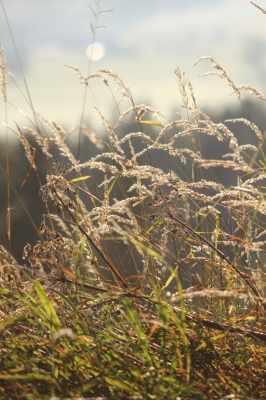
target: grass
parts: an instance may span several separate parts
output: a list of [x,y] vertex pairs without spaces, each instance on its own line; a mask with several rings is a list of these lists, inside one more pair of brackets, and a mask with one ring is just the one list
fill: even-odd
[[[101,78],[113,97],[119,116],[114,128],[95,105],[95,109],[106,130],[106,137],[98,137],[84,122],[84,105],[78,127],[79,137],[77,148],[73,151],[69,144],[69,134],[63,128],[35,113],[36,123],[33,128],[16,129],[29,163],[29,174],[39,172],[35,162],[38,156],[45,160],[48,170],[45,184],[40,184],[40,192],[46,208],[42,223],[38,230],[39,242],[25,245],[23,255],[26,264],[20,266],[7,248],[11,237],[10,214],[7,215],[6,246],[0,248],[1,281],[0,286],[0,398],[26,399],[87,398],[128,399],[266,399],[265,240],[265,171],[264,136],[246,112],[247,118],[216,124],[198,108],[191,85],[178,68],[175,73],[186,116],[169,121],[159,112],[148,106],[134,104],[130,90],[113,71],[103,70],[85,75],[75,67],[70,66],[84,85],[84,104],[91,80]],[[242,92],[246,90],[260,100],[265,100],[262,94],[250,86],[236,86],[223,67],[210,57],[203,57],[210,61],[216,75],[225,80],[245,108]],[[210,135],[224,151],[219,160],[202,156],[201,145],[204,135]],[[247,125],[253,134],[253,142],[240,145],[228,123]],[[89,159],[82,159],[82,139],[84,133],[96,147],[99,154]],[[10,180],[9,170],[10,156],[7,130],[6,149],[6,170],[2,170],[7,182],[7,201],[16,189]],[[218,178],[216,171],[225,167],[234,183],[229,186]],[[7,101],[5,80],[7,75],[2,51],[1,60],[3,103]],[[120,98],[131,103],[125,112],[120,112]],[[95,40],[96,24],[101,11],[93,9],[95,19],[92,29]],[[119,98],[115,95],[114,87],[118,88]],[[157,133],[149,134],[152,127]]]

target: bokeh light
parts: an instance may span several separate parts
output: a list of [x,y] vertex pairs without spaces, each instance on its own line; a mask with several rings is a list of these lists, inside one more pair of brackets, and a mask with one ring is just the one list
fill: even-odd
[[103,43],[101,42],[95,42],[95,43],[88,46],[86,50],[86,55],[90,60],[95,61],[99,60],[104,57],[104,56],[106,53],[106,49]]

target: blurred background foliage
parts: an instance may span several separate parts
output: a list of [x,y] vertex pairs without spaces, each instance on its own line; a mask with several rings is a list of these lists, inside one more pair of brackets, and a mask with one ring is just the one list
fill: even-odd
[[[0,173],[0,204],[1,244],[11,248],[12,253],[19,263],[23,263],[22,254],[23,247],[28,243],[34,245],[39,238],[22,205],[21,201],[30,214],[37,227],[40,226],[45,210],[39,191],[41,184],[46,184],[46,177],[49,167],[36,143],[28,134],[28,140],[36,150],[35,162],[38,170],[37,174],[31,167],[26,157],[22,144],[18,141],[12,141],[9,152],[10,178],[12,184],[20,198],[11,190],[11,244],[7,239],[6,215],[7,211],[7,182],[4,174]],[[217,143],[216,138],[207,135],[195,136],[195,140],[199,142],[203,157],[207,159],[220,159],[224,153],[223,143]],[[239,122],[235,124],[227,123],[228,127],[233,131],[240,145],[247,143],[256,144],[256,138],[250,127]],[[246,102],[246,107],[253,122],[255,121],[262,134],[265,130],[265,122],[264,107],[258,102]],[[247,117],[240,105],[238,109],[226,109],[218,116],[214,116],[206,111],[207,115],[216,123],[223,122],[228,119]],[[228,187],[237,183],[237,173],[217,166],[215,173],[219,181]],[[85,161],[101,153],[84,135],[81,144],[81,160]],[[154,154],[152,160],[154,166],[167,171],[169,166],[167,156],[159,157]],[[0,165],[2,170],[6,171],[6,152],[4,135],[0,143]],[[152,136],[158,134],[160,128],[147,126],[143,126],[144,132]],[[140,130],[138,124],[130,124],[125,126],[128,133]],[[69,137],[68,143],[74,154],[77,154],[77,143]],[[99,170],[94,176],[96,187],[102,180]],[[179,175],[182,180],[182,167],[185,175],[189,167],[180,165]],[[135,150],[139,151],[143,145],[136,140],[134,144]],[[120,138],[126,132],[119,126],[116,130]],[[147,155],[140,159],[140,163],[149,163]],[[99,135],[105,141],[105,134],[100,126]],[[114,194],[118,198],[124,195],[117,190]],[[97,188],[93,194],[97,195]],[[206,171],[206,178],[209,171]]]

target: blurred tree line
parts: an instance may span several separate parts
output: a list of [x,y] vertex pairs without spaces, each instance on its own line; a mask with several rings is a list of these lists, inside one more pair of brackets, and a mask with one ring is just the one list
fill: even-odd
[[[46,184],[46,175],[49,169],[46,162],[37,154],[41,151],[33,140],[31,143],[36,149],[37,153],[35,160],[38,170],[38,177],[34,170],[30,168],[30,164],[25,155],[24,149],[21,143],[17,141],[10,144],[9,153],[10,181],[17,192],[17,196],[11,188],[11,242],[8,244],[6,221],[8,203],[7,198],[7,183],[6,178],[2,172],[0,175],[0,244],[9,247],[12,254],[21,265],[25,262],[22,259],[22,252],[24,247],[28,242],[32,245],[36,244],[38,237],[37,233],[25,211],[26,208],[38,228],[43,220],[43,215],[46,211],[40,193],[40,184]],[[217,142],[217,139],[207,135],[200,135],[200,147],[203,158],[220,159],[225,152],[223,148],[223,143]],[[265,112],[265,108],[263,103],[255,102],[246,102],[245,104],[252,122],[256,124],[263,134],[266,129]],[[256,145],[256,138],[250,127],[247,126],[242,123],[226,123],[229,128],[233,131],[238,141],[239,145],[250,143]],[[226,109],[219,114],[213,115],[206,113],[214,123],[223,122],[228,119],[239,118],[248,118],[244,110],[239,105],[239,109]],[[87,160],[99,154],[99,150],[85,137],[82,137],[81,147],[81,160]],[[229,175],[227,170],[223,168],[216,168],[215,173],[218,179],[228,187],[232,184],[236,184],[236,177],[231,170]],[[6,155],[4,133],[0,142],[0,166],[5,172],[6,168]],[[167,172],[168,166],[167,157],[154,157],[154,167],[160,167]],[[145,133],[153,135],[159,132],[157,128],[145,126]],[[139,131],[138,123],[127,126],[127,132]],[[134,145],[137,151],[141,149],[141,144],[136,141]],[[150,163],[146,154],[141,160],[141,162]],[[77,143],[72,146],[73,153],[77,155]],[[103,136],[103,141],[108,140]],[[103,177],[99,174],[99,180]],[[118,199],[121,194],[117,193]],[[123,134],[122,130],[118,135]],[[195,138],[197,143],[197,134]]]

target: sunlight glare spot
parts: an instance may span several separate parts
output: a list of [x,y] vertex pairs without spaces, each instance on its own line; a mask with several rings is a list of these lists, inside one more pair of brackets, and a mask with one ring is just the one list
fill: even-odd
[[95,61],[99,60],[104,57],[105,53],[106,53],[106,49],[103,43],[101,42],[95,42],[95,43],[88,46],[86,50],[86,55],[90,60]]

